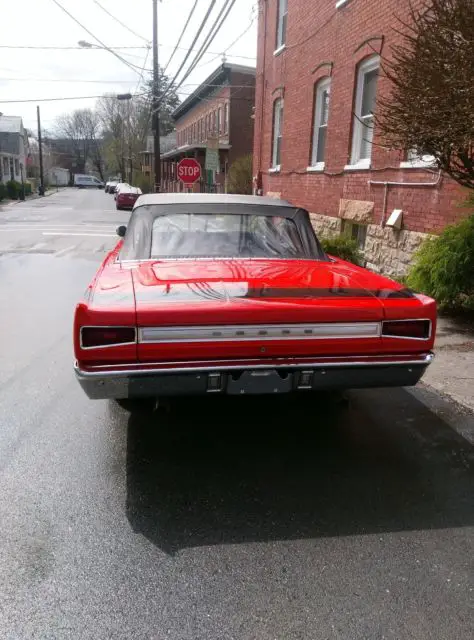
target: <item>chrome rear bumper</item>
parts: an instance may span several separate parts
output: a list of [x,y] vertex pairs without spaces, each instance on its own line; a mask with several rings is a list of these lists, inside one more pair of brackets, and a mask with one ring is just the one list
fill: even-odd
[[76,377],[88,397],[92,399],[112,399],[188,395],[201,395],[212,393],[238,395],[286,393],[303,390],[339,390],[356,388],[412,386],[417,383],[434,357],[432,353],[414,355],[401,355],[395,360],[388,357],[281,359],[264,363],[260,361],[231,361],[221,362],[165,363],[130,365],[118,365],[114,367],[93,367],[82,370],[75,361],[74,366]]

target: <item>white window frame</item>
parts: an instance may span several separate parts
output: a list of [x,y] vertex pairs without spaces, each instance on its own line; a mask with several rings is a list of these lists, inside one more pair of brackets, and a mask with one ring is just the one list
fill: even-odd
[[277,18],[276,39],[276,43],[275,54],[283,50],[286,45],[286,36],[288,16],[288,0],[277,0]]
[[357,81],[355,105],[353,120],[353,130],[350,165],[346,166],[345,169],[369,169],[371,165],[371,157],[360,159],[361,147],[366,129],[365,125],[361,121],[361,117],[363,98],[364,79],[365,75],[380,68],[380,56],[373,56],[359,64],[357,75]]
[[[280,170],[281,166],[281,153],[282,131],[282,127],[284,104],[284,99],[281,97],[275,99],[273,104],[272,123],[272,140],[271,171],[275,172]],[[280,144],[278,148],[278,137],[280,140]]]
[[[327,90],[329,94],[329,101],[328,112],[330,108],[330,100],[331,78],[327,77],[320,80],[315,86],[314,110],[313,119],[313,131],[311,153],[311,162],[308,168],[309,171],[323,171],[325,167],[325,160],[317,162],[317,154],[320,131],[323,126],[327,129],[329,124],[324,125],[318,124],[322,113],[322,100],[324,92]],[[326,137],[326,144],[327,142],[327,135]]]

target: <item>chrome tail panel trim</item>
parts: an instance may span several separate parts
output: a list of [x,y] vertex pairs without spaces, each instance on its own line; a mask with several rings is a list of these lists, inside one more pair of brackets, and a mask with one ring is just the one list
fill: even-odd
[[153,327],[144,327],[139,329],[138,342],[142,344],[147,343],[175,343],[239,341],[298,340],[377,338],[381,337],[381,322],[361,322],[359,323],[327,323],[305,324],[269,325],[241,325],[207,326]]

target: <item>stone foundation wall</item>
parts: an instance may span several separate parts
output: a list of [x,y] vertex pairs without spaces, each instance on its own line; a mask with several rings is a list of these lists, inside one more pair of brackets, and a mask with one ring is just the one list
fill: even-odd
[[[398,277],[406,275],[414,254],[424,240],[432,236],[422,233],[405,230],[399,230],[388,227],[383,227],[370,223],[367,227],[367,235],[364,253],[367,268],[387,276]],[[317,214],[310,214],[312,224],[319,237],[334,237],[341,233],[342,218]]]

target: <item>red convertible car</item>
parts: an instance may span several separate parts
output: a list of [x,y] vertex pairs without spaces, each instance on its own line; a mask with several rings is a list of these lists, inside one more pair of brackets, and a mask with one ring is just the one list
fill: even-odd
[[276,394],[297,391],[375,387],[407,386],[416,384],[431,361],[436,321],[435,300],[415,293],[386,278],[324,253],[312,227],[308,212],[281,200],[249,196],[193,194],[152,194],[138,198],[127,227],[117,228],[121,239],[103,263],[75,311],[74,328],[75,370],[79,382],[89,397],[122,399],[195,394]]

